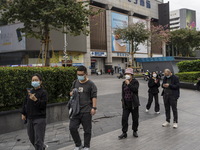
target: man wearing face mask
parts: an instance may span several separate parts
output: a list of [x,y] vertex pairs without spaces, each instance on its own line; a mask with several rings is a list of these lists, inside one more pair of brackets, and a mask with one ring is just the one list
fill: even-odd
[[[70,119],[70,124],[69,126],[70,132],[74,141],[75,145],[75,146],[74,150],[81,150],[83,147],[83,150],[89,150],[90,146],[91,137],[92,121],[92,116],[96,114],[97,106],[96,107],[97,95],[97,88],[95,84],[90,80],[88,79],[87,74],[87,68],[83,66],[79,66],[77,70],[77,76],[78,80],[75,80],[71,89],[71,91],[75,88],[78,89],[79,94],[80,112],[78,115],[74,116]],[[81,139],[78,130],[78,129],[81,123],[82,124],[84,131],[84,145],[82,145]],[[72,91],[70,94],[71,96],[73,95]]]
[[123,109],[122,118],[122,134],[117,138],[120,140],[126,138],[127,138],[128,124],[129,116],[131,112],[132,115],[132,124],[133,136],[137,138],[138,137],[137,130],[138,132],[139,118],[139,105],[140,107],[139,99],[138,95],[139,83],[133,76],[133,70],[132,68],[128,68],[125,72],[125,80],[122,85],[122,105]]
[[180,93],[179,80],[177,76],[171,74],[173,73],[168,69],[165,69],[164,73],[165,77],[164,76],[162,87],[163,87],[163,91],[162,95],[163,95],[165,109],[166,117],[166,122],[161,126],[166,127],[170,125],[170,117],[171,119],[170,112],[171,107],[172,109],[174,118],[173,123],[173,127],[174,129],[178,128],[178,118],[177,103],[179,96],[180,98]]

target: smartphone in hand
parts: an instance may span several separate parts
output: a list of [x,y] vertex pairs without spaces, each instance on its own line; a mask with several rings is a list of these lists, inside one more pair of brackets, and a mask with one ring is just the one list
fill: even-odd
[[27,91],[29,95],[29,93],[32,93],[32,89],[34,88],[26,88]]

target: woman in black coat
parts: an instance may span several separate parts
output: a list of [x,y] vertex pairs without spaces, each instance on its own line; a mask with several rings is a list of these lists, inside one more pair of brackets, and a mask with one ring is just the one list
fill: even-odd
[[155,100],[155,106],[154,110],[156,114],[160,114],[160,108],[158,94],[159,93],[160,81],[157,74],[155,73],[157,72],[153,72],[152,75],[152,76],[149,81],[148,84],[149,89],[148,91],[149,95],[148,102],[146,106],[146,112],[149,112],[149,110],[153,101],[153,97]]
[[30,142],[31,142],[35,149],[36,150],[45,150],[48,146],[44,144],[45,133],[46,125],[46,108],[47,102],[48,96],[47,98],[47,93],[42,87],[42,77],[38,74],[34,74],[32,77],[31,81],[32,89],[27,89],[28,94],[27,95],[24,102],[22,110],[22,120],[26,121],[27,123],[27,130]]

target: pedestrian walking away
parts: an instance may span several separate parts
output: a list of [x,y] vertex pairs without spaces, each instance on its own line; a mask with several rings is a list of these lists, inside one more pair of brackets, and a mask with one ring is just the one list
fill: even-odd
[[166,122],[161,126],[166,127],[170,125],[170,121],[171,117],[170,112],[171,108],[172,108],[174,120],[173,121],[173,128],[178,128],[178,117],[177,102],[180,95],[179,78],[177,76],[173,75],[171,71],[169,69],[165,69],[164,74],[165,76],[163,80],[163,85],[162,83],[163,90],[162,94],[164,102],[166,118]]
[[[89,150],[90,146],[91,137],[92,123],[92,116],[96,114],[97,106],[96,108],[97,94],[97,88],[95,84],[90,80],[88,79],[87,74],[87,68],[84,66],[80,66],[77,70],[77,76],[78,80],[75,80],[72,86],[71,91],[74,89],[77,89],[79,94],[79,103],[80,111],[77,115],[73,116],[70,118],[70,122],[69,129],[75,144],[75,146],[74,150],[81,150],[81,149],[85,150]],[[82,124],[84,132],[84,145],[82,145],[82,142],[78,131],[79,127]],[[72,97],[73,93],[73,92],[71,92],[70,94]]]
[[35,149],[36,150],[45,150],[48,146],[44,144],[45,133],[46,125],[46,108],[48,96],[47,98],[47,92],[43,89],[41,85],[42,83],[42,77],[38,74],[36,74],[32,76],[32,80],[31,85],[34,87],[32,88],[27,88],[27,95],[23,104],[22,113],[22,120],[24,120],[27,125],[27,130],[30,142],[31,142]]
[[153,71],[152,76],[149,81],[148,84],[149,89],[148,92],[149,93],[148,102],[146,106],[146,112],[149,112],[149,110],[153,101],[153,97],[155,100],[155,106],[154,110],[156,114],[160,114],[160,108],[158,95],[159,91],[160,83],[160,78],[159,80],[158,75],[155,71],[154,73]]
[[196,90],[200,91],[200,78],[197,78],[198,82],[195,84],[196,88]]
[[138,137],[138,132],[137,134],[139,123],[139,106],[140,106],[138,94],[139,84],[139,82],[134,78],[133,73],[133,69],[131,68],[127,68],[125,72],[125,80],[122,85],[122,106],[123,110],[122,117],[122,134],[117,138],[120,139],[127,138],[128,124],[129,116],[131,112],[132,116],[132,125],[133,135],[134,137]]
[[112,67],[111,71],[111,75],[114,75],[114,69]]

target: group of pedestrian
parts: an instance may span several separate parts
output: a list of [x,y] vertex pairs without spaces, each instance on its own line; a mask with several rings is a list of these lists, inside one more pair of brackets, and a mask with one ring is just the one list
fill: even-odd
[[[122,85],[122,106],[123,110],[122,117],[122,133],[118,138],[118,139],[122,139],[127,138],[128,124],[129,116],[131,112],[132,118],[132,124],[133,136],[137,138],[138,136],[138,132],[137,134],[139,123],[139,107],[140,105],[138,93],[139,87],[139,82],[134,78],[133,69],[131,68],[127,68],[125,74],[125,80]],[[171,71],[169,69],[165,69],[164,73],[164,77],[162,85],[163,90],[162,94],[164,103],[166,117],[166,121],[161,126],[166,127],[170,125],[171,115],[170,116],[171,109],[172,107],[173,117],[174,117],[173,122],[173,128],[176,129],[178,128],[178,119],[177,102],[180,95],[179,80],[177,76],[173,75]],[[149,111],[154,98],[155,100],[155,108],[154,110],[156,114],[160,114],[159,96],[160,78],[158,74],[159,73],[153,72],[152,75],[149,80],[148,85],[149,89],[148,91],[149,95],[148,102],[146,106],[146,112],[150,112]]]
[[[95,84],[88,78],[87,73],[87,68],[83,66],[79,66],[77,70],[77,79],[72,83],[72,87],[70,93],[71,98],[69,104],[70,123],[69,127],[75,146],[74,150],[89,150],[90,146],[92,125],[92,116],[96,114],[97,108],[97,88]],[[22,118],[27,124],[27,128],[29,139],[32,144],[36,150],[45,150],[48,146],[44,144],[45,131],[46,127],[46,107],[48,99],[48,95],[46,91],[42,88],[42,77],[38,74],[32,75],[31,81],[32,89],[27,89],[27,95],[24,102],[22,112]],[[125,71],[125,80],[122,84],[122,113],[122,134],[117,138],[122,139],[127,138],[128,126],[129,115],[132,114],[132,124],[133,136],[137,138],[138,137],[139,115],[139,108],[140,104],[138,92],[139,90],[139,84],[138,80],[134,78],[133,69],[128,67]],[[177,101],[179,97],[179,81],[177,77],[171,73],[170,69],[165,69],[165,76],[162,85],[163,89],[162,96],[163,94],[166,116],[166,122],[161,126],[165,127],[170,125],[170,107],[172,108],[174,116],[174,123],[173,127],[176,128],[178,127]],[[156,72],[154,72],[148,84],[149,88],[149,96],[148,103],[146,106],[146,111],[148,112],[151,106],[153,99],[155,99],[155,111],[158,115],[160,113],[160,109],[158,97],[159,89],[160,85],[160,81]],[[80,125],[84,126],[83,127],[84,133],[84,139],[83,146],[78,130]]]
[[[161,126],[165,127],[170,125],[170,117],[171,119],[170,112],[171,107],[172,109],[174,118],[173,123],[173,128],[178,128],[178,118],[177,103],[178,99],[180,96],[179,80],[177,76],[173,75],[171,71],[169,69],[165,69],[164,74],[165,77],[164,77],[162,85],[163,90],[161,94],[163,97],[165,109],[166,118],[166,122]],[[149,110],[153,101],[154,98],[155,100],[155,109],[154,109],[156,114],[160,114],[160,109],[158,96],[160,84],[160,79],[159,75],[155,72],[153,72],[151,77],[148,83],[149,91],[149,97],[148,102],[146,106],[146,112],[149,112]]]
[[114,75],[114,69],[112,68],[110,69],[108,69],[108,74],[110,75]]

